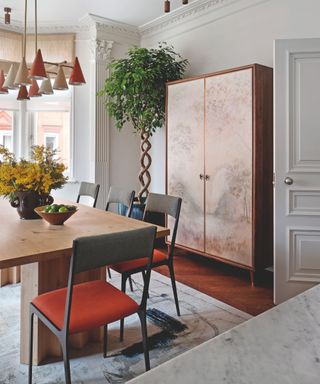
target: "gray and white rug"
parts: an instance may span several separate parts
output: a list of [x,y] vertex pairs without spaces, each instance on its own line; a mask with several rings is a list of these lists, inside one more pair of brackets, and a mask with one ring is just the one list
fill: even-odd
[[[177,317],[173,300],[170,279],[152,271],[150,291],[150,298],[148,302],[148,334],[150,349],[151,367],[154,367],[222,333],[251,318],[251,316],[217,300],[179,283],[177,285],[181,311],[181,318]],[[102,346],[94,344],[86,346],[86,356],[79,357],[79,351],[73,351],[71,355],[72,383],[77,384],[114,384],[123,383],[144,372],[144,360],[142,352],[140,323],[136,314],[127,318],[125,324],[125,342],[119,343],[119,322],[109,325],[108,353],[110,357],[104,359],[102,355]],[[10,285],[0,288],[0,384],[25,384],[27,380],[27,366],[19,364],[20,285]],[[64,384],[64,370],[61,361],[34,368],[33,384]],[[142,286],[142,280],[139,275],[134,275],[134,294],[129,293],[138,301],[141,296]],[[120,277],[113,271],[111,283],[119,287]]]

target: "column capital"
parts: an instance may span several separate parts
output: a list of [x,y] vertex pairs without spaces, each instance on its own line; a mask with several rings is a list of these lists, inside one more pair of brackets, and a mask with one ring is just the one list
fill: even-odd
[[112,58],[111,54],[114,41],[99,39],[95,38],[91,40],[91,52],[93,59],[97,61],[110,62]]

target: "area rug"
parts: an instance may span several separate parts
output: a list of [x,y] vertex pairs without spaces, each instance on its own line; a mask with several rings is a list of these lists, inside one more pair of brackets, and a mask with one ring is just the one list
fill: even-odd
[[[248,320],[251,316],[182,284],[177,284],[181,313],[181,317],[177,317],[172,294],[171,283],[168,278],[152,271],[150,290],[150,297],[148,301],[148,338],[150,351],[151,367],[154,367]],[[77,384],[114,384],[123,383],[143,373],[145,368],[142,350],[140,324],[137,315],[133,315],[125,320],[125,338],[123,343],[119,342],[119,322],[109,325],[108,356],[105,360],[102,355],[102,346],[98,344],[91,344],[85,347],[86,356],[79,356],[79,351],[72,351],[71,356],[72,383]],[[19,364],[19,333],[20,311],[20,285],[10,285],[0,288],[0,384],[25,384],[27,380],[27,366]],[[64,371],[62,362],[56,362],[34,368],[33,384],[64,384]],[[129,294],[138,301],[142,291],[142,279],[140,275],[134,275],[134,292]],[[120,276],[113,271],[111,282],[119,288],[120,282]]]

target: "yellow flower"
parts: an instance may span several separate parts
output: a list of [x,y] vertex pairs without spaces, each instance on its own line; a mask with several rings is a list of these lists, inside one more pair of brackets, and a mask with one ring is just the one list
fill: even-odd
[[0,145],[0,196],[4,196],[6,197],[13,194],[17,191],[27,191],[32,190],[40,194],[49,193],[53,189],[61,188],[68,179],[62,174],[66,169],[64,164],[55,159],[56,155],[56,152],[43,146],[34,146],[32,149],[31,161],[27,161],[23,159],[16,161],[14,154],[10,153],[6,148]]

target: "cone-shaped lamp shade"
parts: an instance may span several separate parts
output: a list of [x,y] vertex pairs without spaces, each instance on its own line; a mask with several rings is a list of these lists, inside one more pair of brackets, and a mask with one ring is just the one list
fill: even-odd
[[29,94],[27,95],[31,98],[32,97],[39,97],[43,95],[40,93],[39,92],[39,87],[36,80],[32,80],[32,84],[29,90]]
[[25,85],[24,85],[20,86],[20,87],[17,99],[18,100],[22,101],[23,100],[30,100],[29,96],[28,95],[28,91]]
[[49,79],[49,75],[48,74],[48,78],[43,80],[40,87],[39,92],[41,94],[48,95],[52,95],[54,93],[53,90],[50,78]]
[[47,78],[47,76],[43,60],[42,54],[40,49],[38,49],[37,53],[32,65],[30,72],[29,79],[36,80],[42,80],[46,78]]
[[67,90],[68,88],[68,87],[65,76],[62,66],[59,66],[58,72],[56,78],[54,82],[53,89],[58,90]]
[[5,81],[4,71],[2,69],[0,72],[0,94],[4,94],[8,93],[8,90],[4,88],[3,89],[3,85]]
[[77,85],[81,85],[85,83],[86,83],[78,58],[76,56],[72,72],[71,73],[69,81],[69,84],[74,86]]
[[18,69],[18,65],[19,64],[15,63],[10,66],[10,68],[7,77],[4,82],[3,87],[7,89],[16,89],[19,87],[14,84],[14,83]]
[[28,78],[29,74],[25,58],[23,57],[18,69],[18,70],[14,83],[16,85],[20,85],[18,86],[25,85],[29,85],[31,84],[31,80]]

